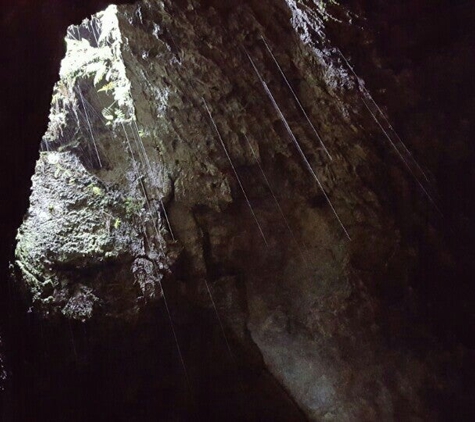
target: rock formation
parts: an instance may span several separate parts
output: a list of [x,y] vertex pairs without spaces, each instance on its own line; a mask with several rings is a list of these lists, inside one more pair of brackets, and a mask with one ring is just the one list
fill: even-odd
[[[179,369],[174,369],[175,408],[182,400],[187,410],[167,409],[165,417],[191,417],[207,394],[199,390],[208,383],[200,361],[217,362],[217,380],[223,370],[235,385],[225,392],[247,402],[261,396],[262,404],[236,411],[236,420],[308,420],[353,421],[430,420],[438,415],[427,405],[427,394],[441,383],[431,364],[409,348],[394,347],[385,339],[384,300],[377,294],[380,283],[398,285],[406,307],[416,302],[409,281],[418,259],[418,249],[406,236],[407,227],[436,226],[439,216],[433,177],[404,144],[349,62],[326,32],[326,22],[336,19],[349,22],[351,14],[339,5],[290,0],[273,2],[181,2],[144,0],[134,5],[112,6],[67,31],[67,51],[53,95],[48,129],[43,139],[33,181],[29,209],[17,236],[16,276],[31,299],[32,311],[53,327],[72,327],[73,339],[87,326],[91,351],[127,332],[121,347],[137,339],[137,348],[151,355],[158,338],[167,337],[167,347]],[[130,375],[129,390],[120,400],[139,400],[141,382]],[[214,333],[207,344],[197,345],[200,329]],[[266,394],[275,409],[264,412]],[[408,318],[398,322],[404,329],[412,324]],[[81,362],[81,351],[75,346],[75,359]],[[207,408],[199,414],[215,415]],[[161,333],[149,328],[155,323]]]

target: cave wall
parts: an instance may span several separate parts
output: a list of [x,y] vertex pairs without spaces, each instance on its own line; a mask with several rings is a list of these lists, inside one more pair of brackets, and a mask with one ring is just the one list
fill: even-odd
[[[424,270],[418,260],[439,257],[449,247],[440,245],[441,220],[394,156],[361,100],[360,83],[333,49],[337,40],[342,51],[357,51],[354,33],[332,22],[323,40],[305,31],[305,21],[291,2],[274,7],[197,6],[188,10],[175,5],[157,14],[151,9],[127,9],[121,30],[128,40],[123,53],[138,132],[153,132],[144,136],[144,147],[154,155],[159,150],[166,170],[152,169],[149,178],[158,181],[156,198],[165,202],[178,244],[174,241],[162,210],[160,223],[161,243],[172,256],[164,260],[164,290],[169,289],[179,339],[188,338],[183,347],[184,357],[196,364],[195,340],[212,337],[214,348],[204,341],[199,353],[213,353],[205,361],[218,361],[218,375],[225,379],[233,365],[206,289],[210,287],[239,367],[247,377],[245,388],[252,398],[260,397],[257,414],[272,405],[248,386],[259,385],[272,396],[282,397],[284,420],[302,417],[292,400],[310,417],[343,420],[438,417],[423,404],[427,392],[441,380],[431,369],[453,357],[438,358],[424,352],[439,341],[425,328],[432,312],[425,316],[424,286],[413,282]],[[58,379],[68,365],[77,365],[78,342],[84,341],[84,366],[79,372],[101,364],[105,350],[120,342],[113,333],[103,347],[97,339],[131,323],[129,338],[151,324],[158,324],[163,352],[173,350],[158,287],[153,295],[140,290],[131,270],[148,254],[133,221],[128,221],[126,198],[136,199],[140,186],[116,181],[117,168],[131,166],[122,153],[99,164],[90,143],[87,153],[55,145],[39,159],[36,175],[36,209],[48,213],[66,198],[54,197],[59,192],[69,195],[70,172],[82,167],[85,173],[77,175],[85,190],[72,192],[71,206],[76,209],[86,202],[93,233],[98,223],[101,230],[120,232],[112,246],[106,242],[82,258],[74,250],[50,249],[53,269],[36,260],[42,280],[69,271],[74,289],[52,304],[39,300],[36,313],[62,313],[74,297],[81,312],[68,315],[79,321],[90,318],[88,342],[78,339],[85,323],[72,321],[73,347],[62,322],[49,334],[64,336],[58,355]],[[300,139],[308,149],[313,141],[310,127],[305,130],[297,107],[258,36],[263,32],[311,118],[335,151],[331,166],[321,148],[313,157],[325,170],[321,175],[353,238],[350,244],[321,194],[308,180],[282,124],[248,63],[239,42],[258,58],[263,74]],[[349,56],[353,63],[393,73],[382,79],[356,66],[373,93],[386,87],[392,93],[404,86],[404,102],[375,94],[375,99],[406,124],[401,105],[417,96],[406,79],[399,80],[379,47],[367,40],[360,59]],[[207,111],[199,97],[205,97],[225,141],[233,139],[229,150],[261,220],[271,252],[264,252],[263,240],[216,136],[212,122],[206,122]],[[433,155],[420,161],[435,174],[444,152],[440,142],[427,135],[425,124],[417,133],[397,123],[413,136],[407,141],[419,160],[422,151],[431,150]],[[165,375],[156,362],[157,389],[164,388],[158,380],[169,379],[177,407],[183,403],[183,373],[175,354]],[[283,209],[296,229],[291,235],[285,231],[266,183],[255,184],[260,173],[259,162],[272,181]],[[101,98],[94,97],[92,77],[85,72],[76,78],[90,108],[101,112]],[[156,334],[144,334],[144,344],[137,340],[137,365],[151,362],[150,351],[157,347]],[[78,283],[99,287],[95,295],[103,301],[96,320],[80,306],[93,309],[85,288],[77,289]],[[101,127],[97,141],[104,149],[113,150],[127,142],[126,136],[119,140]],[[171,88],[169,97],[160,96],[167,115],[159,126],[154,121],[157,93]],[[135,392],[128,394],[137,418],[137,384],[150,393],[147,379],[130,375]],[[191,380],[209,390],[209,366],[206,371],[191,370]],[[40,231],[40,240],[49,240],[47,236],[71,238],[71,229],[61,232]],[[131,360],[126,353],[108,368],[111,374]],[[106,283],[111,270],[122,283],[110,290]],[[71,225],[68,203],[64,212],[59,210],[59,220]],[[220,396],[216,390],[199,396],[200,403]],[[70,417],[84,405],[84,398],[75,398]],[[92,381],[85,375],[75,388],[80,391]],[[305,244],[304,260],[293,243],[297,232],[297,245]],[[108,228],[103,225],[104,210],[113,216]],[[41,299],[51,298],[49,286],[38,293]],[[81,234],[83,216],[71,223]],[[174,64],[179,70],[160,67],[160,60]],[[196,150],[192,139],[206,147],[204,153]],[[153,34],[157,21],[167,30]],[[121,238],[134,240],[121,249]],[[90,267],[105,265],[104,270],[90,272]],[[256,139],[250,147],[243,133]],[[33,229],[39,223],[30,212]],[[72,98],[80,110],[82,99]],[[249,397],[237,395],[239,400],[252,401]],[[433,254],[424,255],[428,243]],[[152,248],[152,261],[160,253]],[[161,174],[171,175],[171,185]],[[123,396],[126,386],[117,389]],[[232,112],[231,124],[225,116]],[[414,354],[415,346],[424,350]],[[57,174],[58,161],[63,170]]]

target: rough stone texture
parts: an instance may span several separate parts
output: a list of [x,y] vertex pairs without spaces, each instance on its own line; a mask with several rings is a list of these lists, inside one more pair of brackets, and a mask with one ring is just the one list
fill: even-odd
[[8,374],[5,363],[3,353],[4,355],[4,348],[2,339],[0,337],[0,391],[3,392],[5,387],[4,388],[7,378],[8,380]]
[[[376,113],[367,92],[326,37],[324,25],[328,10],[290,0],[266,4],[143,1],[134,6],[112,7],[68,31],[68,49],[52,101],[50,121],[34,177],[29,211],[18,234],[17,267],[35,309],[45,317],[71,319],[120,329],[135,322],[139,331],[154,303],[172,296],[174,325],[188,316],[188,308],[216,311],[216,324],[235,359],[242,365],[257,361],[265,366],[309,420],[350,421],[428,420],[434,416],[426,407],[424,393],[438,383],[427,364],[409,350],[396,349],[385,343],[379,317],[382,304],[373,287],[382,280],[403,284],[418,255],[412,244],[402,241],[402,229],[393,205],[412,198],[414,221],[435,210],[410,176],[412,171],[420,179],[414,164],[407,169],[397,155],[409,156],[398,143],[395,154],[371,116]],[[260,36],[264,37],[331,155],[330,159],[299,107]],[[246,55],[251,56],[286,120],[281,119]],[[192,346],[182,345],[189,367],[193,365]],[[308,170],[303,153],[319,181]],[[199,370],[190,369],[192,382]],[[303,417],[294,409],[293,420]]]

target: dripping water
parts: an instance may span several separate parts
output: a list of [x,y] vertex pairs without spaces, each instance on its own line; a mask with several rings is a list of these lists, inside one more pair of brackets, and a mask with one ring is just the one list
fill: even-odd
[[300,101],[295,91],[292,87],[288,79],[277,60],[271,49],[263,36],[261,36],[261,39],[265,45],[266,48],[273,60],[287,86],[291,92],[306,120],[311,127],[319,142],[325,152],[330,160],[333,160],[331,156],[320,135],[311,121],[308,115]]
[[228,152],[221,135],[218,129],[214,119],[206,102],[204,98],[202,98],[203,103],[209,116],[213,126],[217,134],[224,151],[229,162],[232,168],[237,180],[240,187],[251,212],[266,246],[268,246],[268,243],[261,226],[254,211],[246,192],[235,167]]
[[89,118],[86,107],[84,101],[82,93],[80,88],[78,88],[78,91],[84,111],[88,127],[94,147],[99,164],[100,168],[102,168],[102,164],[98,150],[95,138]]
[[[429,178],[406,145],[399,136],[383,112],[367,89],[360,83],[357,84],[363,95],[362,101],[374,120],[385,136],[396,153],[425,195],[440,215],[442,213],[432,196],[415,173],[408,161],[401,152],[397,145],[398,141],[403,148],[409,158],[416,167],[419,173],[430,183]],[[364,97],[366,97],[373,105],[377,112],[382,118],[396,139],[396,141],[389,135],[388,130],[386,130]],[[341,57],[358,82],[361,80],[340,49],[336,49]]]
[[301,257],[308,269],[309,267],[308,263],[302,250],[302,248],[296,237],[295,233],[292,229],[288,220],[271,186],[271,184],[260,162],[259,158],[254,150],[251,143],[246,134],[243,134],[249,146],[254,159],[258,166],[265,182],[272,196],[278,210],[283,220],[285,225],[298,249]]
[[330,199],[318,177],[312,167],[309,161],[292,131],[286,119],[276,101],[269,88],[263,79],[254,62],[250,56],[245,48],[243,47],[245,53],[249,60],[261,83],[279,116],[287,131],[293,141],[313,178],[315,179],[332,211],[345,234],[348,239],[351,240],[351,238],[347,230],[343,224],[339,216]]

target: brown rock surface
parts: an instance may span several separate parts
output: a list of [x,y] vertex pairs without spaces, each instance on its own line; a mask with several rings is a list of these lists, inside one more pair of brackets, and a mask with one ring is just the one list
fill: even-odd
[[[211,372],[219,380],[209,396],[223,399],[228,393],[247,403],[259,396],[259,404],[236,416],[236,420],[317,420],[350,421],[433,420],[438,413],[428,405],[427,395],[442,384],[435,364],[445,359],[388,343],[386,330],[424,336],[426,331],[411,326],[411,305],[416,302],[412,281],[419,257],[418,241],[407,235],[426,225],[441,256],[447,248],[441,243],[434,180],[423,164],[416,163],[389,126],[367,90],[332,40],[333,14],[344,21],[349,16],[343,7],[321,8],[291,0],[272,3],[144,2],[135,5],[113,7],[68,30],[67,51],[53,98],[49,125],[35,173],[29,210],[18,236],[17,272],[31,294],[33,308],[61,328],[73,321],[74,334],[83,326],[92,327],[91,344],[113,344],[122,329],[130,339],[143,332],[135,347],[147,356],[158,335],[149,328],[156,323],[162,337],[172,327],[172,341],[167,342],[185,368],[171,384],[179,392],[172,402],[178,408],[181,396],[201,403],[206,396],[200,389]],[[385,309],[388,284],[403,298],[404,312]],[[126,400],[138,400],[141,382],[132,374]],[[221,397],[218,391],[232,373],[235,385]],[[216,369],[199,368],[203,353],[209,366],[216,358]],[[172,373],[153,381],[163,389]],[[175,407],[167,415],[181,414]]]

